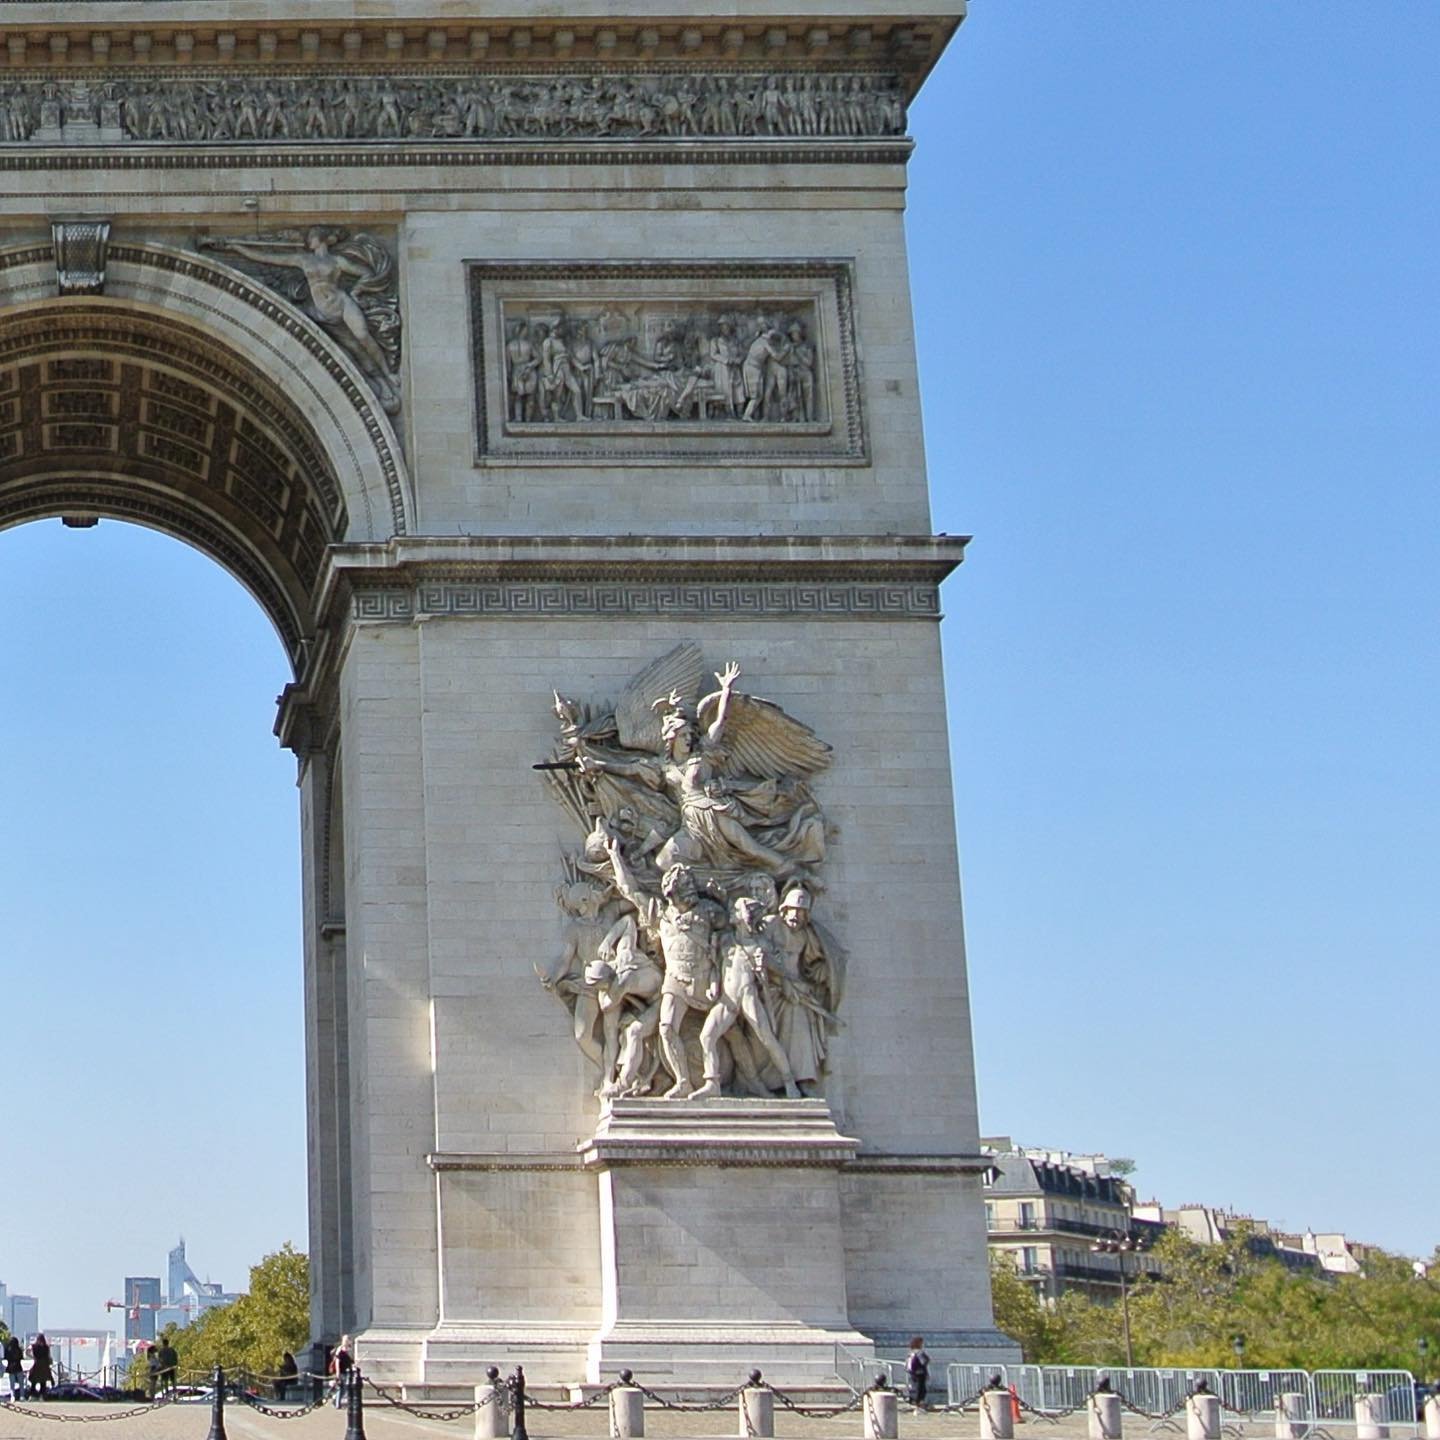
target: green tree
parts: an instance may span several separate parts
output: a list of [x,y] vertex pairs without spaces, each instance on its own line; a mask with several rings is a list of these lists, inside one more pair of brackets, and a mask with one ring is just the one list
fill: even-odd
[[[1129,1304],[1133,1353],[1137,1365],[1228,1368],[1236,1365],[1235,1339],[1243,1337],[1245,1365],[1257,1368],[1415,1369],[1420,1363],[1419,1339],[1427,1340],[1427,1354],[1440,1360],[1440,1285],[1416,1274],[1410,1260],[1376,1251],[1367,1253],[1362,1274],[1336,1276],[1310,1270],[1290,1270],[1277,1259],[1254,1254],[1252,1231],[1239,1226],[1222,1244],[1197,1244],[1173,1229],[1165,1232],[1152,1254],[1163,1263],[1163,1274],[1139,1278],[1131,1288]],[[1048,1354],[1061,1363],[1119,1366],[1125,1355],[1121,1306],[1068,1292],[1053,1309],[1053,1327],[1045,1331]]]
[[176,1341],[182,1375],[210,1372],[217,1363],[229,1370],[244,1369],[259,1374],[274,1374],[284,1351],[297,1352],[306,1344],[309,1332],[309,1291],[308,1258],[288,1244],[268,1255],[250,1270],[249,1293],[229,1305],[208,1310],[196,1323],[178,1333]]
[[1035,1289],[1020,1276],[1011,1257],[1003,1253],[991,1252],[991,1287],[996,1327],[1020,1344],[1025,1362],[1039,1364],[1053,1363],[1059,1359],[1059,1327],[1055,1312],[1040,1299]]

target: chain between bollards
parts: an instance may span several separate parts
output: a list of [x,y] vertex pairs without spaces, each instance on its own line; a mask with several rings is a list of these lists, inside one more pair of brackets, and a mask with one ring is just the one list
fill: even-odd
[[224,1403],[225,1385],[224,1370],[217,1363],[212,1374],[213,1392],[211,1422],[207,1440],[227,1440],[224,1418]]

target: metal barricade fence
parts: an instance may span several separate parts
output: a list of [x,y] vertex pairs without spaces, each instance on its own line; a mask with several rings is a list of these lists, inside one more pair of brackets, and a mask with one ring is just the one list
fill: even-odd
[[1038,1409],[1043,1396],[1043,1386],[1042,1367],[1030,1364],[1005,1366],[1005,1381],[1014,1391],[1023,1404]]
[[1164,1368],[1133,1367],[1107,1371],[1112,1385],[1130,1404],[1149,1414],[1169,1415],[1202,1380],[1213,1389],[1215,1385],[1215,1372],[1190,1370],[1172,1367]]
[[863,1356],[837,1343],[834,1357],[835,1373],[856,1395],[870,1388],[878,1374],[885,1373],[891,1386],[904,1392],[908,1382],[906,1361]]
[[1400,1428],[1415,1432],[1418,1428],[1414,1380],[1412,1372],[1400,1370],[1330,1370],[1313,1372],[1310,1376],[1310,1416],[1316,1429],[1334,1434],[1356,1429],[1355,1401],[1357,1396],[1370,1395],[1379,1397],[1379,1413],[1374,1419],[1394,1430]]
[[1047,1366],[1041,1368],[1040,1399],[1036,1406],[1038,1410],[1049,1413],[1071,1410],[1085,1403],[1086,1397],[1094,1391],[1102,1371],[1094,1367],[1065,1367]]
[[[1304,1413],[1296,1419],[1339,1438],[1356,1430],[1355,1397],[1361,1393],[1380,1396],[1378,1422],[1413,1434],[1418,1428],[1413,1378],[1409,1372],[1395,1370],[1306,1372],[1298,1369],[1223,1369],[1092,1366],[980,1365],[954,1362],[946,1366],[947,1396],[951,1406],[967,1401],[997,1377],[1026,1405],[1042,1413],[1054,1415],[1079,1409],[1103,1378],[1135,1408],[1152,1415],[1171,1415],[1202,1381],[1229,1412],[1247,1418],[1273,1421],[1281,1394],[1300,1394]],[[903,1388],[903,1373],[893,1381]]]
[[998,1376],[1003,1386],[1011,1384],[1010,1372],[1016,1370],[1038,1371],[1043,1367],[1031,1366],[1008,1366],[1001,1364],[990,1364],[986,1365],[952,1362],[946,1368],[947,1404],[957,1406],[970,1399],[987,1386]]
[[1304,1395],[1308,1404],[1310,1374],[1302,1370],[1274,1370],[1248,1369],[1216,1371],[1217,1382],[1212,1386],[1227,1409],[1250,1416],[1273,1418],[1279,1404],[1279,1396],[1290,1392]]

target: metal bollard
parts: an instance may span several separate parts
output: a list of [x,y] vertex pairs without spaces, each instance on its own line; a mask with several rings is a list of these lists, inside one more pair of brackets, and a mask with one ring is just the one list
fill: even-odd
[[364,1426],[363,1403],[363,1378],[359,1366],[353,1366],[348,1376],[347,1419],[344,1440],[366,1440]]
[[774,1396],[770,1388],[762,1383],[762,1372],[757,1369],[750,1372],[747,1386],[741,1390],[738,1403],[739,1411],[739,1436],[744,1440],[774,1440]]
[[214,1368],[212,1378],[214,1389],[212,1404],[211,1422],[207,1440],[227,1440],[224,1419],[224,1392],[225,1382],[223,1369],[217,1364]]
[[1355,1395],[1354,1410],[1357,1440],[1388,1440],[1389,1428],[1385,1423],[1385,1397],[1377,1393]]
[[1014,1429],[1012,1398],[1007,1388],[987,1388],[979,1394],[979,1433],[982,1440],[1012,1440]]
[[1423,1409],[1426,1440],[1440,1440],[1440,1394],[1433,1394],[1425,1400]]
[[1187,1440],[1220,1440],[1220,1402],[1218,1396],[1202,1391],[1198,1391],[1188,1397],[1185,1403]]
[[1285,1392],[1278,1397],[1275,1414],[1275,1440],[1301,1440],[1307,1429],[1307,1396],[1299,1392]]
[[1088,1411],[1088,1440],[1122,1440],[1122,1416],[1120,1396],[1112,1392],[1104,1391],[1092,1394],[1089,1398]]
[[865,1440],[898,1440],[898,1397],[894,1391],[888,1388],[888,1377],[882,1375],[877,1377],[876,1385],[864,1393],[862,1403]]
[[493,1366],[486,1370],[487,1381],[475,1387],[475,1440],[503,1440],[508,1432],[505,1425],[504,1410],[501,1400],[502,1388],[499,1369]]
[[522,1366],[517,1364],[509,1382],[510,1399],[512,1414],[511,1440],[528,1440],[525,1411],[526,1405],[526,1380]]
[[630,1369],[621,1369],[619,1377],[621,1384],[610,1392],[611,1440],[637,1440],[645,1434],[643,1395],[639,1388],[632,1385],[633,1373]]

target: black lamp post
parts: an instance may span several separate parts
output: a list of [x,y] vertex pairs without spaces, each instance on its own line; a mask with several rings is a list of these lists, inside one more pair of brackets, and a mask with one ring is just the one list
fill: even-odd
[[1421,1335],[1416,1342],[1416,1346],[1419,1357],[1419,1379],[1423,1382],[1427,1376],[1427,1355],[1429,1344],[1427,1337]]
[[1097,1240],[1090,1247],[1092,1252],[1113,1254],[1118,1258],[1123,1328],[1127,1369],[1134,1369],[1132,1340],[1128,1302],[1128,1287],[1125,1260],[1125,1256],[1143,1249],[1143,1237],[1132,1232],[1111,1231],[1108,1235]]
[[1236,1356],[1237,1369],[1244,1369],[1244,1356],[1246,1343],[1243,1335],[1237,1334],[1232,1338],[1232,1347]]

